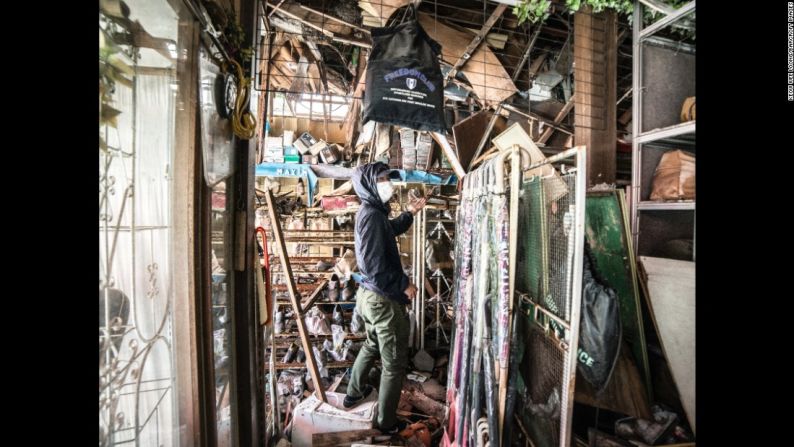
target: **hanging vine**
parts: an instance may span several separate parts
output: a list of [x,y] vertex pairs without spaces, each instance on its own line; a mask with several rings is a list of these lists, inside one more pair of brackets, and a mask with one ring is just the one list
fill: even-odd
[[[580,10],[583,5],[590,6],[595,14],[607,10],[613,10],[620,14],[629,15],[629,23],[632,23],[631,18],[634,8],[634,2],[630,0],[565,0],[565,9],[571,14]],[[519,23],[525,22],[536,23],[545,21],[550,15],[552,8],[552,0],[524,0],[513,8],[513,13],[518,19]],[[682,39],[695,39],[694,26],[673,26],[670,31]],[[659,14],[663,14],[652,8],[644,7],[643,12],[643,22],[646,26],[654,22]],[[677,9],[684,5],[688,4],[691,0],[665,0],[661,2],[673,9]]]

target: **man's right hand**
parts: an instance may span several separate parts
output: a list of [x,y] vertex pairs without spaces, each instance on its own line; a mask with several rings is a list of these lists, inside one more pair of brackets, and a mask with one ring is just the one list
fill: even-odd
[[412,283],[409,283],[408,287],[406,288],[404,292],[407,296],[409,300],[413,300],[416,296],[418,290],[416,286]]

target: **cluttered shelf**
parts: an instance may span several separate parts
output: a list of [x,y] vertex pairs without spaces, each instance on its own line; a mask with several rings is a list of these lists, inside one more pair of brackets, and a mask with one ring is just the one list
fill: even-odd
[[[307,368],[305,363],[286,363],[276,362],[275,365],[276,370],[293,369],[305,369]],[[346,361],[344,362],[331,362],[324,364],[325,368],[329,369],[336,368],[348,368],[353,366],[354,361]]]

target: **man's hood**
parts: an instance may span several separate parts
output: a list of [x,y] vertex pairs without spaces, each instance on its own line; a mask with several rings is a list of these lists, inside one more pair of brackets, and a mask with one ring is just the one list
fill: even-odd
[[393,177],[391,171],[387,165],[381,162],[363,165],[356,168],[352,176],[352,181],[354,189],[360,200],[367,203],[369,205],[382,210],[388,214],[388,207],[380,199],[377,188],[378,177],[387,172]]

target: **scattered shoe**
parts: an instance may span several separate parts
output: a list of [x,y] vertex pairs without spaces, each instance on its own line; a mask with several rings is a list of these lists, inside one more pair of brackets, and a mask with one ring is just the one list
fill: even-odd
[[329,270],[330,269],[335,265],[324,261],[320,260],[315,266],[315,269],[320,272],[324,272]]
[[287,350],[287,351],[282,360],[282,363],[288,363],[292,362],[295,357],[296,353],[298,352],[298,348],[297,344],[293,343],[292,343]]

